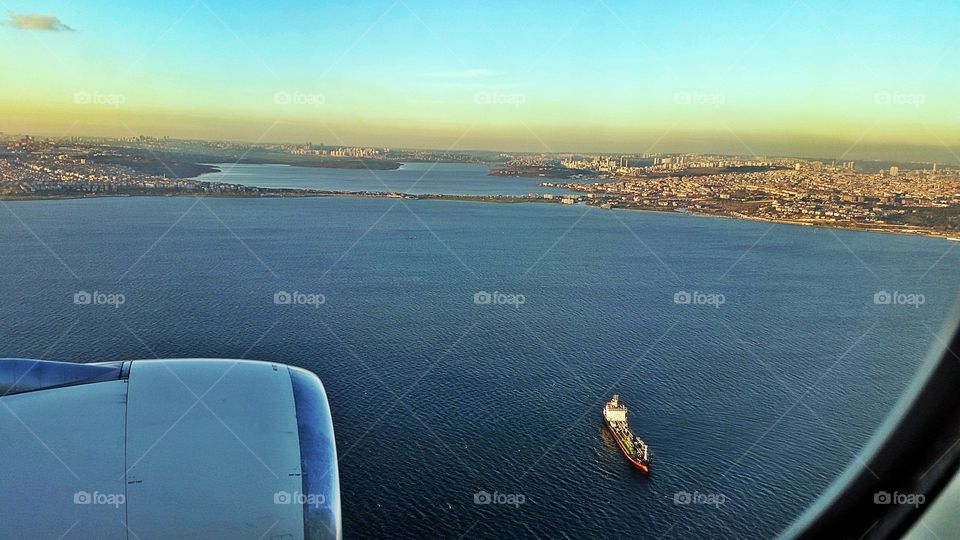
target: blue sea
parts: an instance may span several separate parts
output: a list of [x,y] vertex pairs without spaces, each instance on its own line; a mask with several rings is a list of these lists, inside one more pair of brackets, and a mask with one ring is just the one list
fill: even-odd
[[215,164],[221,172],[202,175],[199,180],[274,188],[311,189],[330,191],[361,192],[401,192],[411,194],[478,195],[519,195],[551,193],[556,194],[573,193],[569,190],[539,186],[540,182],[552,180],[548,178],[519,178],[488,175],[489,167],[477,164],[413,162],[404,164],[397,170],[341,169],[311,168],[282,165]]
[[[7,202],[0,212],[0,355],[86,362],[159,357],[239,357],[289,363],[313,370],[324,380],[332,408],[340,459],[345,535],[351,538],[766,538],[778,534],[852,461],[918,369],[960,288],[960,251],[944,240],[679,215],[554,205],[338,198],[236,199],[173,197]],[[656,455],[652,476],[640,476],[630,467],[602,426],[600,408],[616,392],[629,407],[631,425]],[[74,304],[79,291],[122,295],[123,304]],[[276,294],[285,293],[319,301],[277,305]]]

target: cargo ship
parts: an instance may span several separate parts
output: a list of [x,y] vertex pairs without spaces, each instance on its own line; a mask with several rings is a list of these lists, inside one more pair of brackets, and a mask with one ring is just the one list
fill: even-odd
[[614,395],[611,401],[604,406],[603,415],[606,424],[625,457],[637,468],[644,473],[649,473],[652,460],[648,445],[631,432],[627,424],[627,408],[619,402],[619,395]]

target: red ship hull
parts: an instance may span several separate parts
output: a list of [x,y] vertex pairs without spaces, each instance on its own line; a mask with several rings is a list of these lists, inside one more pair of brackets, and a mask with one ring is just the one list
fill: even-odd
[[628,461],[638,469],[645,474],[649,474],[649,467],[643,463],[638,461],[631,456],[620,440],[616,433],[609,424],[605,420],[605,423],[619,448]]

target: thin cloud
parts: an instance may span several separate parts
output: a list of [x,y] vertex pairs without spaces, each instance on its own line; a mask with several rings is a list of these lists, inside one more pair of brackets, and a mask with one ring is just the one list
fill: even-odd
[[13,27],[22,30],[55,31],[53,32],[70,31],[74,29],[62,22],[58,18],[54,16],[34,14],[18,14],[10,11],[8,24]]
[[489,77],[496,74],[493,70],[487,69],[481,69],[469,69],[458,71],[448,71],[427,73],[427,75],[431,77],[444,78],[456,78],[460,79],[467,78],[474,78]]

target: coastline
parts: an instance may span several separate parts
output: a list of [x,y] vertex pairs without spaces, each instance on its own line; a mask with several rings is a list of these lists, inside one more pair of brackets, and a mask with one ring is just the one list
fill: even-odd
[[[262,187],[260,192],[201,193],[183,192],[162,192],[154,193],[140,192],[125,194],[107,194],[73,195],[67,194],[20,196],[0,196],[0,202],[15,202],[144,197],[197,197],[253,199],[336,197],[444,201],[475,203],[518,204],[526,203],[543,204],[562,204],[559,199],[506,195],[407,194],[403,193],[306,190],[266,190]],[[599,209],[644,212],[771,223],[804,227],[929,237],[960,243],[960,233],[955,234],[932,230],[885,227],[854,226],[837,223],[822,223],[773,219],[741,215],[731,215],[694,211],[687,209],[681,212],[674,208],[621,207],[603,208],[599,206],[581,203],[575,206],[589,206]]]
[[658,213],[666,213],[674,215],[684,215],[694,217],[728,219],[732,220],[761,222],[802,227],[838,230],[842,230],[911,236],[919,236],[942,239],[947,241],[960,242],[960,231],[954,235],[944,232],[913,229],[908,230],[889,228],[877,228],[865,226],[852,226],[835,223],[820,223],[805,221],[796,221],[756,217],[741,215],[729,215],[691,211],[685,211],[681,212],[674,209],[667,209],[661,210],[649,208],[622,208],[613,208],[619,210]]

